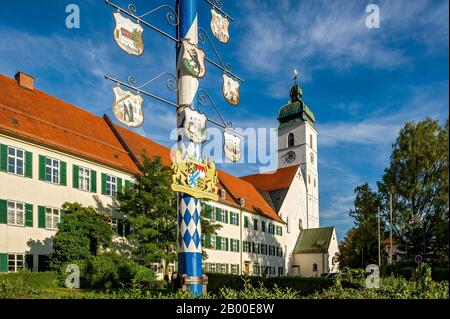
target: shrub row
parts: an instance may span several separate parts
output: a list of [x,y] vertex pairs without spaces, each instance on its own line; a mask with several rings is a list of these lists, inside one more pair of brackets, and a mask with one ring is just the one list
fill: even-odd
[[163,288],[165,282],[156,281],[154,272],[150,269],[138,264],[129,258],[115,253],[105,253],[100,255],[91,257],[85,260],[72,261],[63,265],[59,270],[59,282],[61,286],[65,286],[66,277],[70,274],[66,272],[68,264],[75,264],[79,267],[80,273],[80,284],[81,288],[101,289],[110,288],[140,287],[143,288],[156,289]]
[[47,288],[53,288],[57,287],[58,283],[57,278],[57,274],[54,272],[32,272],[28,270],[22,270],[16,273],[1,274],[0,277],[4,283],[8,283],[14,285],[21,283],[25,283],[27,287],[38,289]]
[[318,278],[287,277],[267,277],[245,276],[226,274],[212,273],[208,273],[208,292],[216,294],[224,287],[239,291],[243,289],[245,280],[248,280],[250,284],[255,287],[260,286],[260,282],[265,287],[269,289],[276,287],[284,289],[291,289],[295,291],[300,295],[305,296],[327,289],[333,285],[333,279],[324,277]]

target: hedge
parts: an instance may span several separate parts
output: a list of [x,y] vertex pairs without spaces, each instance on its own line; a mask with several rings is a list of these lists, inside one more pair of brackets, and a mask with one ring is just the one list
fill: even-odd
[[23,270],[16,273],[1,274],[0,278],[3,282],[8,283],[14,285],[20,282],[26,284],[27,287],[38,289],[47,288],[54,288],[58,286],[57,273],[53,272],[32,272],[28,270]]
[[207,291],[211,293],[217,294],[221,288],[225,287],[237,290],[243,290],[244,278],[247,278],[253,286],[258,287],[262,281],[265,288],[272,288],[276,286],[282,288],[290,288],[296,291],[303,296],[309,295],[329,288],[333,285],[333,278],[326,278],[322,277],[318,278],[288,277],[268,277],[246,276],[233,275],[229,274],[211,273],[207,273],[208,281]]

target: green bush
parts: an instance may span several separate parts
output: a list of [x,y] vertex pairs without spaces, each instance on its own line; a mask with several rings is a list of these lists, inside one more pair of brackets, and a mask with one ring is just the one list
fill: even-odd
[[137,285],[141,287],[150,287],[155,286],[155,275],[153,271],[136,263],[128,257],[120,255],[116,253],[106,253],[92,257],[86,260],[85,264],[80,267],[81,279],[81,286],[87,288],[103,289],[104,288],[114,288],[133,287]]
[[1,275],[3,280],[8,282],[12,284],[23,282],[29,287],[38,289],[45,288],[52,288],[57,287],[57,273],[53,272],[33,272],[24,269],[16,273],[10,273]]
[[290,289],[297,292],[299,294],[305,296],[321,290],[329,288],[333,285],[333,279],[324,277],[318,278],[286,277],[269,277],[243,276],[227,274],[209,273],[208,275],[208,292],[217,293],[223,288],[227,288],[239,291],[244,289],[244,286],[247,281],[254,287],[259,287],[261,282],[267,289],[272,289],[276,287],[282,289]]

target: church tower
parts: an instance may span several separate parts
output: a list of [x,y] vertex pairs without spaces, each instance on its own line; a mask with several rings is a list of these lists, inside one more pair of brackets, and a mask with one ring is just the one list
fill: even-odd
[[278,114],[279,127],[278,128],[278,166],[281,168],[298,165],[300,166],[307,192],[306,200],[307,212],[308,216],[307,221],[307,225],[302,226],[306,228],[314,228],[319,227],[318,187],[317,150],[317,138],[318,134],[314,126],[315,122],[315,118],[312,111],[303,100],[303,93],[301,88],[297,81],[297,72],[295,71],[294,85],[290,88],[290,99],[287,104],[281,107]]

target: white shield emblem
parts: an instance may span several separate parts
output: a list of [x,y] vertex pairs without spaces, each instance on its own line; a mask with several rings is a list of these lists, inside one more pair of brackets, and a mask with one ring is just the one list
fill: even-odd
[[231,104],[237,106],[240,102],[240,86],[239,82],[230,77],[227,74],[223,74],[223,83],[222,90],[224,98]]
[[221,42],[224,43],[228,43],[229,39],[229,33],[228,31],[229,23],[228,19],[224,17],[213,9],[211,9],[211,28],[212,32],[217,39]]
[[118,121],[130,127],[139,127],[143,124],[144,118],[143,114],[142,109],[143,98],[139,95],[135,95],[128,91],[123,90],[118,86],[113,88],[115,96],[115,101],[113,105],[113,112],[116,117]]
[[133,22],[129,19],[122,16],[117,12],[113,13],[115,19],[116,25],[114,32],[114,38],[117,43],[119,47],[129,54],[132,55],[138,56],[142,54],[144,50],[144,44],[142,38],[143,28],[138,24]]
[[240,144],[241,140],[239,136],[231,132],[225,131],[224,134],[224,152],[226,156],[229,160],[233,162],[237,162],[240,160],[241,156]]
[[184,125],[185,133],[193,143],[202,143],[207,139],[206,125],[207,117],[203,114],[191,109],[187,107],[184,111],[185,113]]
[[184,69],[187,73],[197,78],[201,78],[205,76],[206,72],[205,63],[205,54],[203,50],[199,48],[195,45],[190,43],[186,38],[182,42],[182,52],[181,56]]

